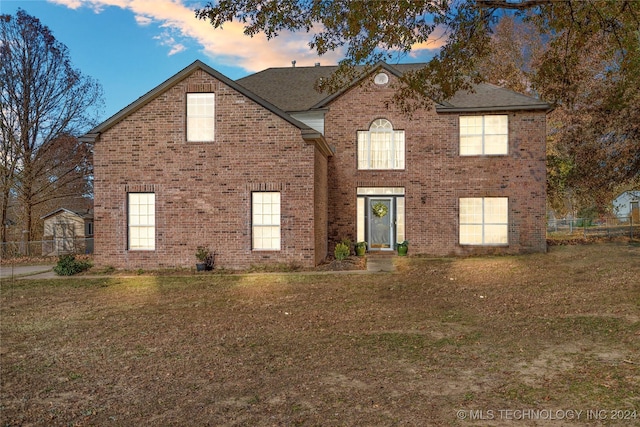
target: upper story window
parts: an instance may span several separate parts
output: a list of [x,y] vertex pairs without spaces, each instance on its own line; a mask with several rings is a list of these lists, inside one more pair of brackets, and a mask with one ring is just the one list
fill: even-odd
[[486,115],[484,116],[460,116],[460,155],[464,156],[483,155],[508,155],[508,115]]
[[187,93],[187,142],[209,142],[214,141],[215,127],[215,93]]
[[394,130],[391,123],[385,119],[377,119],[371,125],[368,131],[358,131],[357,135],[358,141],[358,169],[362,170],[369,169],[405,169],[405,142],[404,131],[400,131]]

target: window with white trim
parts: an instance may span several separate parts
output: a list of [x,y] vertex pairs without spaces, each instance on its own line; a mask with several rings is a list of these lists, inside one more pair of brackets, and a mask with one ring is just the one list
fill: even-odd
[[485,115],[483,116],[460,116],[460,156],[486,155],[508,155],[508,115]]
[[192,142],[209,142],[214,141],[215,129],[215,93],[187,93],[187,141]]
[[404,131],[394,130],[391,123],[385,119],[377,119],[371,125],[368,131],[357,131],[358,155],[358,169],[362,170],[371,169],[405,169],[405,136]]
[[128,250],[155,250],[155,193],[128,193]]
[[257,250],[281,250],[281,200],[279,192],[252,192],[252,249]]
[[357,242],[367,241],[367,229],[369,226],[367,223],[367,198],[377,196],[384,197],[388,196],[394,199],[394,208],[395,216],[394,220],[395,228],[395,240],[398,242],[405,240],[405,189],[402,187],[357,187],[357,194],[356,217],[356,236]]
[[459,198],[459,243],[462,245],[508,245],[508,198],[504,197],[487,197],[483,198]]

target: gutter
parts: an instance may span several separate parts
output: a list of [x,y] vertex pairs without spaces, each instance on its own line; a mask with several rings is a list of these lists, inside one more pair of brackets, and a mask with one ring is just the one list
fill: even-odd
[[322,134],[319,132],[310,128],[306,129],[301,129],[301,135],[306,143],[314,144],[319,151],[326,157],[331,157],[334,153],[334,149],[331,148]]
[[522,111],[543,110],[550,113],[554,108],[547,104],[542,104],[538,105],[526,105],[504,106],[478,107],[458,107],[436,106],[436,113],[454,113],[477,112],[487,112],[510,111]]

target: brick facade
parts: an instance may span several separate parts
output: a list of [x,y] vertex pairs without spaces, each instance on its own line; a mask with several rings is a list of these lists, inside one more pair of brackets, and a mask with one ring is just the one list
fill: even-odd
[[[421,253],[437,255],[460,255],[472,253],[501,252],[506,253],[546,251],[545,209],[546,201],[546,113],[542,111],[492,111],[491,114],[509,114],[509,154],[505,156],[476,156],[464,157],[459,155],[459,113],[437,113],[435,109],[417,111],[409,118],[392,103],[394,75],[385,86],[375,85],[371,76],[330,103],[325,119],[325,136],[329,144],[336,147],[336,153],[329,161],[329,185],[330,249],[344,237],[356,241],[356,187],[401,187],[405,188],[406,230],[405,235],[410,244],[410,253]],[[460,197],[509,197],[509,245],[505,247],[462,246],[458,244],[459,201]],[[405,130],[406,170],[357,170],[357,131],[367,130],[372,122],[380,118],[388,119],[396,130]],[[464,113],[470,115],[483,113]]]
[[[313,130],[203,65],[190,67],[163,86],[95,129],[95,153],[95,258],[97,264],[129,269],[179,267],[194,267],[196,246],[204,245],[214,250],[216,267],[242,268],[265,263],[293,263],[308,267],[321,263],[343,237],[356,242],[357,187],[394,187],[404,189],[406,239],[410,241],[410,254],[461,255],[472,253],[513,253],[545,251],[546,166],[545,162],[546,112],[540,108],[491,110],[491,114],[508,114],[509,126],[509,148],[507,156],[459,156],[459,112],[421,110],[408,117],[392,103],[394,74],[387,85],[374,85],[373,74],[338,96],[327,101],[322,145],[307,136]],[[508,197],[508,246],[464,246],[459,244],[459,199],[463,197]],[[405,131],[405,170],[357,170],[357,131],[366,131],[375,119],[389,119],[394,129]],[[278,191],[281,196],[281,251],[252,251],[251,193],[257,191]],[[127,194],[131,192],[153,192],[155,196],[155,251],[128,250]],[[215,92],[215,141],[206,143],[186,142],[186,94],[192,92]],[[465,115],[483,114],[465,111]]]
[[[319,203],[326,197],[326,189],[316,190],[316,185],[324,185],[321,175],[326,172],[326,159],[313,145],[304,141],[298,129],[203,71],[198,70],[101,134],[95,145],[95,257],[98,264],[130,269],[194,266],[196,247],[201,244],[215,250],[215,262],[218,267],[243,268],[253,264],[281,262],[312,266],[319,262],[317,251],[323,249],[322,241],[326,241],[326,226],[317,223],[327,220]],[[253,191],[281,191],[282,206],[281,223],[282,247],[280,251],[254,251],[251,247],[251,195]],[[127,249],[127,192],[153,192],[156,196],[156,251],[133,251]],[[211,91],[216,94],[216,141],[208,143],[185,142],[186,92]]]

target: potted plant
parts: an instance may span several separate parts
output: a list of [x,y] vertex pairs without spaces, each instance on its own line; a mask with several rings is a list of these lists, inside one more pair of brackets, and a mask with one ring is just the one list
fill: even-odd
[[405,241],[396,244],[396,248],[399,256],[405,256],[407,255],[409,242],[407,240],[403,240]]
[[196,264],[196,271],[209,271],[213,269],[213,255],[211,251],[207,248],[203,246],[198,246],[196,253],[196,257],[198,261]]
[[357,256],[364,256],[366,252],[367,248],[367,242],[365,241],[361,242],[359,242],[355,244],[355,251]]

